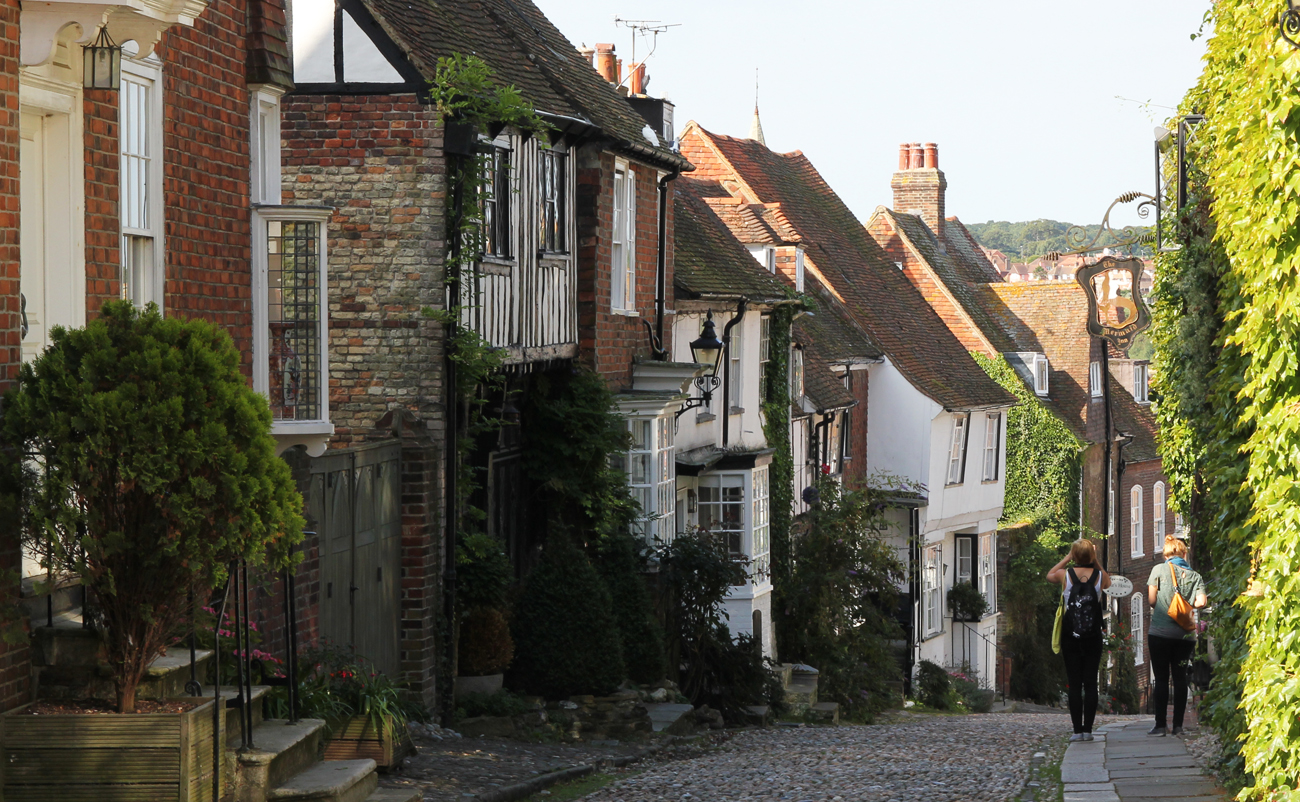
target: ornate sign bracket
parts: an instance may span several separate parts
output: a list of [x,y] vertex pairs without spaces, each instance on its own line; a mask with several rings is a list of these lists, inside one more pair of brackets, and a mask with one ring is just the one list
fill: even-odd
[[[1081,226],[1073,226],[1066,231],[1066,243],[1072,249],[1064,252],[1050,252],[1042,257],[1047,261],[1058,261],[1062,256],[1087,254],[1107,248],[1125,249],[1153,242],[1155,238],[1153,233],[1139,231],[1133,226],[1126,226],[1119,229],[1112,228],[1109,221],[1109,216],[1116,206],[1142,199],[1136,208],[1137,215],[1144,220],[1157,205],[1155,196],[1139,192],[1129,192],[1121,195],[1111,203],[1104,216],[1099,231],[1088,241],[1086,229]],[[1105,234],[1110,234],[1118,240],[1107,245],[1097,244]]]

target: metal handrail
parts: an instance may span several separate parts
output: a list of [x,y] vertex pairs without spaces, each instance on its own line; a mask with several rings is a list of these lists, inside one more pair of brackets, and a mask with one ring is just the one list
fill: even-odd
[[[962,623],[967,631],[971,632],[986,643],[992,646],[998,654],[1000,659],[1006,659],[1004,654],[997,642],[990,640],[976,629],[969,626],[971,622],[954,620],[954,623]],[[1005,703],[1007,698],[1009,685],[1009,671],[1004,680],[1001,690],[1003,703]]]

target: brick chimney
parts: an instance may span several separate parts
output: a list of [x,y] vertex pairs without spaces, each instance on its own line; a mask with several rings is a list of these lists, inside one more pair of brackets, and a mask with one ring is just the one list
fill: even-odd
[[631,65],[628,76],[628,82],[630,93],[635,96],[642,96],[646,94],[646,87],[648,83],[648,79],[644,62],[638,62]]
[[614,84],[619,84],[618,67],[618,60],[615,54],[615,45],[611,43],[597,43],[595,53],[595,67],[605,80]]
[[942,171],[938,169],[938,149],[935,143],[907,143],[900,146],[899,171],[894,174],[890,184],[894,195],[893,209],[897,212],[912,214],[921,217],[943,245],[943,227],[946,214],[945,203],[946,179]]

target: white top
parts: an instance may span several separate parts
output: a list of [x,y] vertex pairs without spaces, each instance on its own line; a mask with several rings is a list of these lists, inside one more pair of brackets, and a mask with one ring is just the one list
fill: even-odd
[[[1068,599],[1069,592],[1074,583],[1072,581],[1070,568],[1065,570],[1065,581],[1062,595]],[[1093,575],[1098,570],[1094,567],[1090,570],[1094,573],[1090,573],[1086,580],[1081,579],[1082,581],[1089,582],[1093,581]]]

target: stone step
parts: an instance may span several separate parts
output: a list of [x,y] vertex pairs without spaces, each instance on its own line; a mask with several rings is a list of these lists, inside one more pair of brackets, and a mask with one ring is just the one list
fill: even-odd
[[[228,701],[238,697],[238,689],[232,686],[223,686],[220,690],[223,703],[222,731],[227,745],[242,741],[242,732],[240,728],[240,708],[227,706]],[[252,702],[254,733],[254,747],[259,746],[256,741],[257,727],[263,720],[263,708],[262,699],[271,689],[267,686],[253,685],[252,690]],[[205,684],[202,699],[209,700],[213,697],[214,687]],[[181,698],[194,698],[181,694]]]
[[838,703],[832,702],[823,702],[810,705],[810,715],[819,723],[835,725],[839,725],[839,707]]
[[269,790],[266,800],[326,800],[330,802],[364,802],[378,787],[377,767],[375,761],[368,759],[361,760],[325,761],[299,773],[283,784]]
[[263,720],[254,729],[254,749],[238,752],[238,802],[265,802],[268,790],[282,785],[298,774],[308,769],[319,760],[326,723],[318,719],[303,719],[295,723],[279,719]]
[[379,788],[366,798],[366,802],[421,802],[423,796],[421,791],[417,789],[385,788]]
[[676,735],[686,735],[694,730],[693,706],[689,704],[654,703],[646,703],[645,706],[649,715],[653,732],[665,732]]
[[801,712],[808,709],[817,702],[818,681],[816,675],[796,674],[785,687],[784,692],[786,702],[795,712]]
[[770,709],[768,705],[752,705],[746,707],[746,712],[750,723],[760,727],[765,728],[770,724]]
[[[187,696],[186,687],[191,678],[190,663],[190,653],[188,647],[169,647],[165,654],[155,659],[150,665],[138,691],[139,698],[148,699],[164,699]],[[211,650],[197,649],[195,655],[195,669],[198,682],[203,683],[208,675],[209,667],[213,654]]]
[[49,615],[52,609],[57,623],[61,614],[77,611],[76,626],[80,626],[80,616],[79,612],[84,596],[80,578],[73,576],[58,577],[47,587],[45,575],[25,577],[22,581],[21,593],[24,609],[34,628],[49,625]]

